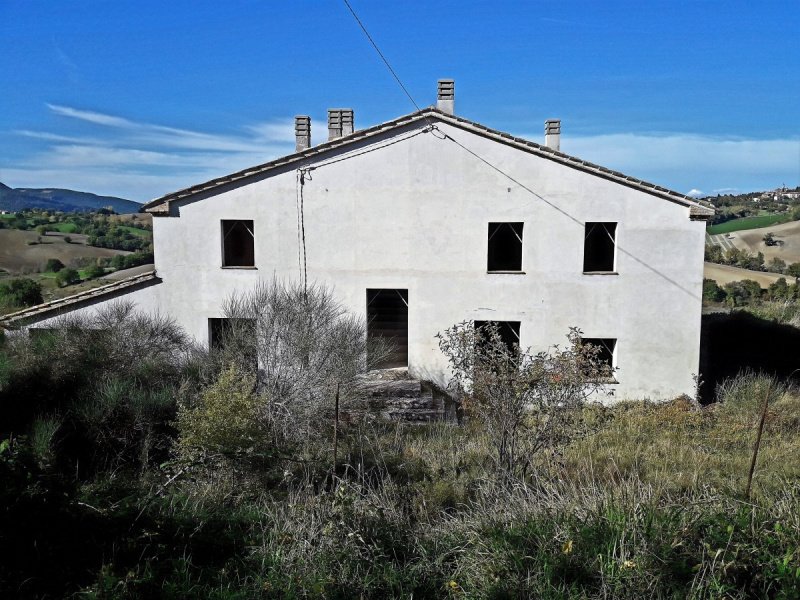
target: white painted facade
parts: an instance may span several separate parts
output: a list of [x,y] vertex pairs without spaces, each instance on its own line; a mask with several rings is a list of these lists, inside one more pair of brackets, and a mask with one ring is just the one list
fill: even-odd
[[[298,167],[315,167],[305,179],[303,199],[308,280],[333,287],[336,298],[355,314],[366,315],[367,288],[408,289],[409,372],[415,377],[445,382],[446,364],[434,335],[462,320],[520,320],[520,343],[537,351],[565,342],[569,326],[579,327],[588,338],[616,338],[614,398],[666,399],[694,391],[693,374],[698,372],[705,222],[711,211],[675,193],[647,191],[645,185],[623,183],[590,168],[571,166],[569,157],[506,142],[437,111],[427,109],[385,129],[339,145],[311,147],[302,157],[203,191],[147,204],[150,211],[169,210],[153,220],[155,260],[160,283],[125,295],[142,310],[169,314],[201,342],[209,340],[208,318],[220,317],[223,299],[263,278],[297,279],[301,274],[298,262]],[[487,228],[489,222],[524,222],[522,274],[487,274]],[[583,274],[584,222],[617,222],[615,274]],[[255,268],[222,268],[222,219],[252,219],[255,233]],[[412,135],[433,122],[437,130]],[[33,326],[48,326],[46,319]],[[78,310],[95,310],[97,304]]]

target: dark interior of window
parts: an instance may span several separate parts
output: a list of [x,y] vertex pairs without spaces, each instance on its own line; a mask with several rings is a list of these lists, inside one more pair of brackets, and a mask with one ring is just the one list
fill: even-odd
[[582,343],[585,345],[590,345],[599,349],[597,357],[600,363],[607,366],[609,369],[613,369],[613,356],[617,339],[611,338],[582,338]]
[[256,362],[256,333],[255,329],[256,323],[255,319],[233,318],[208,318],[209,330],[209,350],[220,350],[224,348],[239,350],[247,357],[249,361]]
[[615,236],[617,223],[609,222],[586,222],[585,227],[584,258],[583,272],[615,272]]
[[252,220],[222,220],[222,227],[223,251],[223,266],[230,267],[245,267],[254,266],[254,229]]
[[488,247],[487,270],[491,272],[522,271],[522,245],[523,223],[488,223]]
[[521,322],[517,321],[475,321],[474,325],[480,336],[488,336],[488,328],[493,325],[497,326],[500,337],[502,341],[511,352],[518,350],[520,342],[520,328]]
[[368,339],[382,339],[388,341],[392,346],[392,353],[373,368],[392,368],[408,366],[408,289],[367,289],[367,329]]

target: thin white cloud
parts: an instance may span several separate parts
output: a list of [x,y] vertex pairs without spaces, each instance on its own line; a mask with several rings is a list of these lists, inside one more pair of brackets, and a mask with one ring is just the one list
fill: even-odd
[[65,106],[50,104],[48,102],[47,106],[53,112],[59,115],[76,119],[99,125],[115,127],[124,127],[128,128],[135,127],[135,123],[124,118],[97,112],[77,109]]
[[189,130],[133,120],[122,116],[48,103],[48,108],[57,115],[86,123],[86,134],[64,135],[55,131],[17,130],[12,133],[44,143],[37,151],[20,158],[0,170],[0,180],[18,187],[58,186],[145,200],[206,180],[256,165],[292,151],[294,143],[293,119],[284,119],[244,125],[238,131],[219,133]]
[[693,188],[687,192],[686,195],[693,198],[700,198],[706,195],[703,191],[700,190],[695,188]]
[[679,191],[687,192],[700,189],[727,190],[755,190],[774,187],[785,181],[787,185],[800,183],[800,139],[769,139],[761,140],[678,134],[654,135],[620,133],[603,135],[578,137],[562,136],[561,147],[564,152]]

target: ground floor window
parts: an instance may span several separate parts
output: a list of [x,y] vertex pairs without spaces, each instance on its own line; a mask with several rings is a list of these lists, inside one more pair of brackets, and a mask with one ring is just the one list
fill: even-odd
[[474,326],[479,335],[485,338],[493,327],[497,327],[501,340],[510,351],[515,353],[519,351],[521,322],[519,321],[475,321]]
[[589,345],[599,349],[597,356],[601,364],[613,372],[616,366],[615,353],[617,340],[614,338],[581,338],[582,345]]

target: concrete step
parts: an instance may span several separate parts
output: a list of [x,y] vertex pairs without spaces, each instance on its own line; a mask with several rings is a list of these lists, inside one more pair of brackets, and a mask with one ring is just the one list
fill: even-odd
[[391,421],[403,421],[413,423],[425,423],[444,419],[444,411],[437,409],[430,408],[426,409],[416,409],[404,410],[398,409],[380,412],[380,416]]
[[434,404],[434,400],[432,392],[428,391],[423,393],[416,397],[401,397],[397,396],[381,397],[372,397],[367,399],[367,406],[372,410],[392,410],[427,409],[436,408]]
[[365,397],[418,397],[422,392],[421,382],[417,380],[402,379],[398,380],[370,381],[366,380],[360,383],[361,390]]

